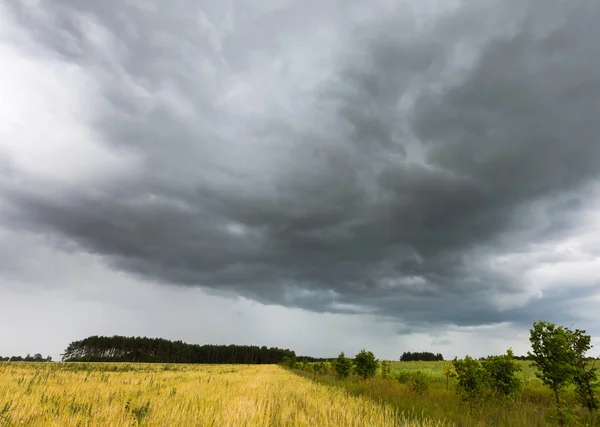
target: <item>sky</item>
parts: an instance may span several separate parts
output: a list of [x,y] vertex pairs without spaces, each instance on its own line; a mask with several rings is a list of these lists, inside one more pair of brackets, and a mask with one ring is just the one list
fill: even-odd
[[194,343],[267,345],[293,349],[297,354],[327,357],[369,349],[379,358],[396,360],[405,351],[434,351],[448,358],[499,354],[511,346],[518,355],[527,353],[529,329],[534,321],[546,320],[587,330],[600,347],[600,119],[600,3],[589,0],[371,0],[146,1],[4,0],[0,7],[0,356],[41,352],[57,359],[69,342],[94,334],[161,337]]

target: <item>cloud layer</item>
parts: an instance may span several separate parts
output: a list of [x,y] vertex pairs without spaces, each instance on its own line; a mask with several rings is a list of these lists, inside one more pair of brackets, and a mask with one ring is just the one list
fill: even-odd
[[259,302],[322,312],[369,314],[392,320],[413,331],[446,325],[477,326],[511,321],[525,326],[542,317],[568,321],[580,318],[572,304],[598,295],[600,248],[595,242],[600,219],[596,213],[600,172],[600,44],[600,5],[584,1],[385,2],[376,0],[368,9],[359,2],[265,1],[243,6],[230,2],[96,2],[60,1],[9,1],[2,9],[0,89],[14,100],[0,107],[0,214],[5,227],[48,236],[65,251],[96,253],[114,268],[160,284],[196,287],[235,294]]

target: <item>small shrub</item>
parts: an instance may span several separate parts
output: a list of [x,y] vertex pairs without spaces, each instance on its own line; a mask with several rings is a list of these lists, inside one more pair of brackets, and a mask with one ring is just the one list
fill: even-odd
[[471,414],[476,405],[486,398],[488,394],[488,386],[489,382],[487,373],[479,361],[473,359],[467,355],[464,360],[454,359],[453,364],[456,371],[458,384],[456,389],[462,400],[468,403],[470,408]]
[[428,390],[428,385],[425,374],[421,371],[416,371],[412,376],[409,383],[409,390],[414,393],[421,396],[425,394]]
[[385,379],[392,379],[393,377],[391,370],[391,362],[389,361],[382,361],[381,364],[381,368],[382,378]]
[[408,383],[411,379],[411,375],[409,371],[406,371],[405,370],[398,372],[398,373],[396,377],[398,381],[402,384],[404,384]]
[[451,363],[447,363],[444,367],[444,375],[446,379],[446,390],[450,389],[449,388],[449,379],[456,376],[456,372],[455,372],[452,364]]
[[329,375],[333,372],[333,368],[332,364],[328,361],[324,361],[322,365],[322,369],[323,375]]
[[521,369],[518,363],[514,358],[514,353],[510,348],[505,355],[487,357],[483,362],[483,367],[487,372],[489,380],[489,384],[493,391],[496,397],[505,399],[513,397],[522,387],[522,380],[517,376]]
[[352,360],[346,357],[342,351],[336,360],[335,359],[334,365],[334,369],[337,376],[341,378],[345,378],[349,376],[352,372]]
[[288,368],[293,369],[297,367],[297,361],[295,356],[290,357],[286,356],[282,359],[282,364],[283,364],[288,367]]

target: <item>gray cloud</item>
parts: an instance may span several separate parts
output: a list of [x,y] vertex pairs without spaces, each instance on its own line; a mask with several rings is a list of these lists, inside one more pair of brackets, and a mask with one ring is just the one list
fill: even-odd
[[[544,316],[571,319],[558,302],[570,295],[592,295],[598,286],[582,288],[575,277],[560,290],[542,289],[525,274],[538,265],[534,245],[548,246],[575,233],[600,174],[600,121],[600,86],[599,7],[592,2],[490,1],[432,12],[398,5],[393,11],[376,2],[371,16],[362,15],[358,2],[343,8],[336,2],[303,2],[234,7],[224,2],[213,2],[201,9],[195,2],[158,3],[86,2],[52,0],[33,10],[21,2],[9,2],[11,16],[29,30],[38,48],[61,61],[80,67],[98,89],[97,98],[87,100],[89,128],[99,135],[102,147],[115,156],[133,159],[129,170],[114,176],[108,172],[87,183],[47,182],[24,173],[6,157],[11,171],[0,179],[7,224],[61,237],[75,249],[103,255],[113,267],[152,281],[230,291],[257,301],[323,312],[366,313],[391,317],[409,326],[448,324],[466,326],[505,322],[525,324]],[[524,261],[498,268],[496,260],[521,252]]]

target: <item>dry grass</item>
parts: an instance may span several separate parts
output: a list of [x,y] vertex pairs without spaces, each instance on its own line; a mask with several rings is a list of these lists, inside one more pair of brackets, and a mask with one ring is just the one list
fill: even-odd
[[[349,395],[340,388],[317,384],[274,365],[213,365],[73,364],[0,363],[0,425],[55,426],[116,426],[137,425],[160,426],[413,426],[387,405],[380,405],[365,397]],[[417,425],[430,426],[443,424],[426,420]]]

